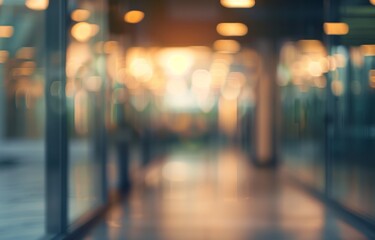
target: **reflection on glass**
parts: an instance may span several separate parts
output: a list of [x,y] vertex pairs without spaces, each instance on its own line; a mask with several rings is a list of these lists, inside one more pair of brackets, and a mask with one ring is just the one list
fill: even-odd
[[0,235],[0,239],[39,239],[45,234],[45,191],[44,187],[45,177],[44,131],[45,123],[45,102],[44,89],[45,85],[44,72],[44,61],[45,53],[44,38],[45,32],[43,26],[45,22],[43,11],[33,11],[27,8],[24,2],[0,1],[0,129]]
[[285,159],[287,168],[294,174],[304,181],[309,183],[320,189],[324,189],[324,129],[322,127],[325,111],[325,91],[327,84],[324,74],[328,71],[330,66],[325,47],[319,40],[302,40],[295,43],[289,42],[285,43],[281,50],[280,57],[280,63],[278,69],[278,83],[281,87],[283,114],[283,126],[281,127],[283,135],[282,145],[283,147],[283,159]]
[[105,65],[103,60],[105,56],[103,51],[97,47],[101,43],[103,43],[106,37],[106,30],[104,8],[105,2],[99,0],[92,2],[79,2],[72,11],[71,17],[74,21],[70,29],[70,34],[69,43],[67,49],[67,64],[66,69],[67,79],[66,92],[68,112],[69,144],[69,220],[74,223],[86,214],[94,210],[102,204],[102,188],[101,155],[98,147],[99,135],[102,127],[100,117],[104,115],[102,104],[105,71]]
[[323,46],[322,42],[315,40],[305,40],[298,43],[285,43],[281,50],[278,74],[278,80],[282,93],[283,115],[283,139],[284,147],[283,151],[287,167],[299,178],[322,191],[326,190],[333,199],[348,209],[363,216],[375,219],[375,209],[372,204],[375,200],[373,187],[375,180],[373,159],[375,155],[374,148],[374,118],[375,57],[374,38],[369,34],[369,30],[366,26],[374,25],[374,19],[367,16],[364,11],[374,12],[373,7],[367,2],[361,2],[349,0],[331,7],[338,13],[336,22],[328,22],[324,24],[324,31],[328,45]]

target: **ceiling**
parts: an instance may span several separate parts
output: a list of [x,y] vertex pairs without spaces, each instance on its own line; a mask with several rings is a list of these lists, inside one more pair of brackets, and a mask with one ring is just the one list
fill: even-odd
[[[255,41],[259,39],[268,38],[272,39],[293,38],[299,39],[304,38],[321,38],[323,19],[323,1],[289,0],[290,1],[270,0],[257,0],[255,7],[248,9],[235,9],[225,8],[220,4],[220,0],[144,0],[131,2],[127,1],[114,0],[110,0],[110,28],[112,33],[117,34],[128,34],[134,37],[135,44],[144,45],[171,46],[210,45],[216,40],[222,38],[216,32],[216,25],[221,22],[241,22],[246,24],[249,29],[249,33],[243,37],[234,38],[243,44],[251,45]],[[123,13],[132,8],[139,8],[145,12],[146,18],[138,25],[134,26],[124,23],[122,19]]]

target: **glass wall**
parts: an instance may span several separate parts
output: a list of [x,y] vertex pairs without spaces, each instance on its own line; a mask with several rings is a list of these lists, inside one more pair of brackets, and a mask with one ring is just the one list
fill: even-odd
[[[321,191],[327,193],[329,197],[346,209],[361,216],[370,221],[375,222],[375,193],[374,189],[375,179],[374,145],[375,141],[374,129],[375,119],[374,111],[375,91],[375,5],[374,1],[362,0],[344,0],[339,2],[332,0],[327,2],[325,22],[321,29],[324,34],[324,42],[314,40],[285,43],[281,51],[281,59],[279,67],[279,82],[281,87],[283,108],[283,130],[282,139],[285,146],[283,152],[286,168],[300,179]],[[301,54],[301,46],[307,44],[314,49],[323,49],[319,59],[315,56]],[[288,61],[291,59],[301,59],[297,61]]]
[[44,236],[48,239],[58,235],[63,236],[69,233],[69,229],[75,229],[80,226],[87,220],[86,215],[94,212],[106,203],[106,177],[105,172],[106,148],[105,109],[106,87],[106,55],[104,48],[107,37],[107,1],[63,0],[0,0],[0,239],[40,239]]
[[330,130],[328,137],[330,148],[332,170],[331,183],[331,193],[333,198],[346,207],[356,212],[370,217],[375,221],[375,191],[374,187],[375,181],[374,171],[375,167],[375,153],[374,149],[375,143],[374,127],[375,121],[374,107],[375,97],[375,63],[374,59],[375,53],[375,7],[373,1],[364,1],[344,0],[339,7],[330,10],[337,13],[337,21],[347,24],[349,28],[348,34],[329,38],[330,42],[329,49],[331,55],[338,56],[342,61],[341,67],[330,73],[332,94],[331,101],[332,119],[329,126]]
[[45,137],[45,97],[44,93],[45,83],[45,43],[44,39],[45,31],[43,27],[46,22],[43,9],[47,8],[44,1],[6,1],[0,1],[0,239],[35,239],[43,236],[45,232],[45,176],[44,172],[45,166],[44,141]]
[[297,42],[286,42],[281,49],[280,62],[278,69],[278,81],[281,91],[283,118],[282,125],[282,143],[284,158],[289,170],[303,181],[319,189],[323,190],[325,186],[324,143],[325,133],[324,124],[324,120],[326,106],[326,95],[325,91],[327,83],[327,79],[324,75],[328,70],[327,54],[322,42],[318,40],[301,40]]
[[103,173],[102,168],[104,159],[102,154],[104,150],[103,145],[106,144],[104,131],[106,71],[106,56],[103,49],[107,35],[106,8],[106,1],[100,0],[94,1],[74,1],[70,2],[68,7],[72,20],[69,30],[69,41],[67,49],[67,64],[66,69],[67,79],[66,88],[68,121],[69,141],[69,218],[72,223],[84,214],[98,206],[102,203],[103,191],[101,187],[103,183]]

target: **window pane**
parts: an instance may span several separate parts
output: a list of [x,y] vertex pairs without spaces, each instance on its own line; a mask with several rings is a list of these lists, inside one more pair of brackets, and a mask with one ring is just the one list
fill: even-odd
[[24,1],[4,0],[0,7],[0,239],[38,239],[44,235],[45,212],[44,187],[45,174],[44,139],[45,113],[45,103],[44,88],[45,84],[44,71],[45,46],[44,41],[44,10],[49,1]]
[[69,143],[69,159],[70,163],[69,184],[69,218],[70,222],[74,222],[80,218],[84,214],[93,210],[102,204],[102,184],[101,147],[105,141],[101,136],[103,113],[103,91],[105,83],[105,54],[101,49],[103,48],[106,30],[105,17],[105,1],[99,0],[94,1],[76,1],[70,4],[69,9],[71,13],[72,22],[69,37],[70,35],[67,53],[67,84],[66,89],[68,113]]

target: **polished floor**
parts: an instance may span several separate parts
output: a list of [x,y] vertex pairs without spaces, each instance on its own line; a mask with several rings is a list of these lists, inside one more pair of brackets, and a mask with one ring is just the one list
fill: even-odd
[[274,171],[264,169],[258,170],[253,169],[240,151],[232,148],[227,148],[217,151],[188,147],[175,149],[166,157],[156,161],[145,170],[133,170],[135,186],[129,198],[122,203],[112,208],[107,215],[84,239],[91,240],[154,239],[177,240],[243,240],[247,239],[274,240],[294,239],[311,240],[325,239],[330,240],[342,239],[353,240],[367,239],[364,235],[334,216],[334,214],[321,203],[304,192],[286,183],[281,175]]
[[[45,234],[46,213],[45,190],[46,171],[43,153],[44,151],[42,144],[33,144],[21,142],[14,142],[13,147],[5,146],[0,144],[0,240],[28,240],[41,239]],[[86,145],[80,142],[74,142],[75,146],[70,148],[71,150],[69,176],[69,222],[72,223],[81,215],[90,209],[98,205],[98,196],[93,188],[97,185],[97,175],[95,174],[93,161],[88,157]],[[12,157],[3,157],[8,155]]]

